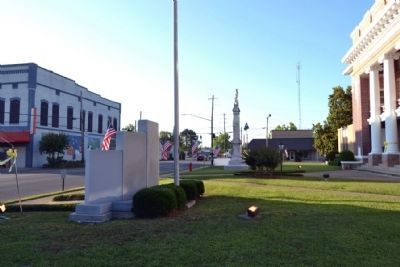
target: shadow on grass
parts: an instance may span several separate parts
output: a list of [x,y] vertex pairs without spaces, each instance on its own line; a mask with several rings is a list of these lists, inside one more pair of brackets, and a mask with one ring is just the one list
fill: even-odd
[[[338,204],[309,204],[278,200],[222,196],[215,195],[202,198],[194,207],[174,217],[155,219],[140,219],[116,221],[98,225],[80,225],[67,222],[68,213],[39,213],[11,214],[11,220],[0,222],[3,234],[0,249],[7,252],[2,255],[2,264],[9,265],[132,265],[195,266],[335,266],[394,266],[400,264],[400,255],[398,251],[398,241],[400,237],[400,215],[399,211],[383,210]],[[237,216],[243,214],[249,205],[257,205],[261,210],[260,217],[252,220],[243,220]]]

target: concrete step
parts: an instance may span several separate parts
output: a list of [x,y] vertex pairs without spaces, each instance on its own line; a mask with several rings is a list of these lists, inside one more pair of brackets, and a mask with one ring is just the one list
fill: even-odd
[[400,176],[400,168],[390,167],[391,168],[384,167],[381,165],[370,167],[372,166],[365,165],[361,165],[357,170],[370,172],[384,174],[395,176]]

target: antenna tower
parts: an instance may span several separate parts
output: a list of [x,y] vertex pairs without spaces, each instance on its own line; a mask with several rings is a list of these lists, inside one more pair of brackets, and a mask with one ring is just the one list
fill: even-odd
[[298,101],[299,121],[298,128],[300,131],[301,127],[301,93],[300,72],[301,66],[299,61],[297,64],[297,75],[296,80],[298,87]]

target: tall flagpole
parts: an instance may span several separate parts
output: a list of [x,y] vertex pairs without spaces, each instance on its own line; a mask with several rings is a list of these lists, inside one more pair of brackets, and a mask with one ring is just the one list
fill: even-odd
[[179,186],[179,93],[178,60],[178,23],[177,18],[178,14],[177,5],[177,0],[173,0],[174,8],[174,120],[175,124],[174,131],[174,184]]

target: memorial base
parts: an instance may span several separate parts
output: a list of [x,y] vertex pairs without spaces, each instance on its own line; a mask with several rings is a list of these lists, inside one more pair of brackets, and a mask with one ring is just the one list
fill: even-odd
[[370,167],[375,166],[376,166],[382,163],[382,154],[372,154],[372,153],[368,155],[368,164]]
[[81,223],[100,223],[108,221],[111,219],[127,219],[135,217],[132,211],[132,201],[126,200],[128,201],[117,201],[105,203],[93,204],[80,204],[76,206],[76,211],[73,213],[71,213],[69,219],[76,222]]
[[393,167],[394,165],[398,165],[400,162],[400,154],[398,153],[383,153],[382,156],[382,165],[385,167]]

